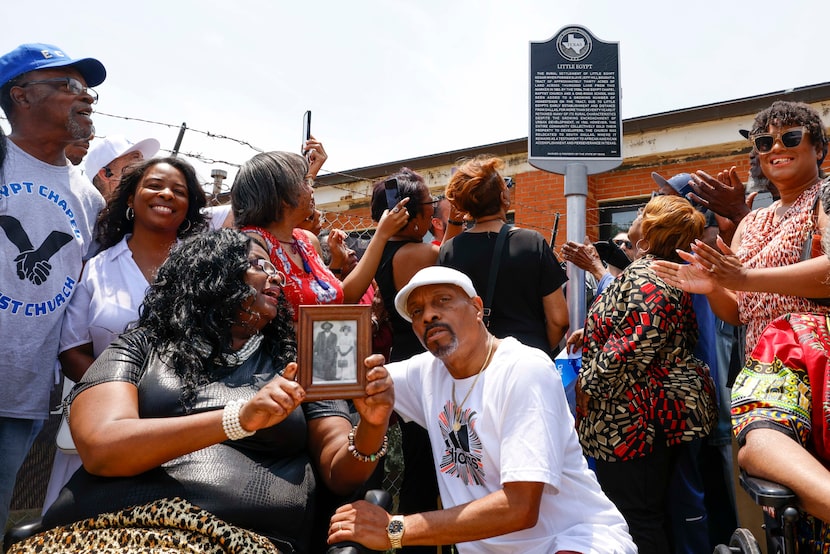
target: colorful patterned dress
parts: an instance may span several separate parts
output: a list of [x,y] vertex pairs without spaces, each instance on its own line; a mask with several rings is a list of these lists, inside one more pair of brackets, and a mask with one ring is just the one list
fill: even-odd
[[[802,193],[777,222],[773,222],[775,211],[780,205],[780,200],[767,207],[756,210],[747,215],[740,246],[735,253],[746,268],[762,268],[786,266],[800,261],[803,245],[808,232],[813,224],[813,208],[821,183],[817,183]],[[830,307],[823,307],[803,297],[782,295],[775,293],[738,291],[737,296],[740,319],[746,327],[746,356],[752,351],[765,327],[775,318],[791,312],[830,312]]]
[[256,233],[262,237],[268,248],[270,260],[286,277],[283,293],[291,305],[294,313],[293,318],[296,323],[298,316],[298,306],[303,305],[330,304],[342,304],[344,296],[341,282],[331,273],[320,258],[313,246],[307,240],[303,230],[293,229],[294,247],[289,243],[288,248],[296,248],[303,261],[303,267],[298,266],[288,255],[282,243],[266,230],[259,227],[244,227],[239,230],[246,233]]
[[[801,445],[826,466],[830,465],[830,406],[827,387],[830,368],[830,315],[807,313],[803,314],[788,314],[773,321],[764,331],[733,386],[732,395],[732,421],[739,444],[743,445],[750,430],[757,428],[770,428],[783,433]],[[798,524],[798,537],[805,544],[800,551],[830,553],[830,525],[804,514]]]
[[645,256],[631,264],[597,299],[591,307],[586,323],[583,356],[579,382],[582,392],[589,397],[587,412],[577,414],[578,433],[585,454],[604,461],[627,461],[650,454],[658,436],[670,447],[707,435],[717,419],[714,386],[707,365],[693,355],[698,331],[690,295],[665,283],[649,268],[654,256]]

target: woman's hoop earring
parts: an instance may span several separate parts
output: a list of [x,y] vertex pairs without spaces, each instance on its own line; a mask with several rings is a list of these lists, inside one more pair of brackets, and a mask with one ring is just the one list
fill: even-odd
[[185,233],[189,231],[191,229],[192,225],[190,220],[189,219],[185,219],[186,226],[184,229],[180,229],[181,234],[182,233]]
[[135,214],[134,209],[130,206],[128,206],[126,210],[126,219],[131,221],[135,218]]
[[640,243],[644,241],[646,239],[641,239],[636,242],[635,247],[639,251],[644,254],[648,252],[650,245],[650,244],[645,248],[640,248]]

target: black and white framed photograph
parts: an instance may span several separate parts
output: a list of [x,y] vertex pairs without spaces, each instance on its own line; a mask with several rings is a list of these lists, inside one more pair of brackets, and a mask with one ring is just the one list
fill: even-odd
[[299,306],[298,349],[298,381],[306,391],[306,400],[313,400],[362,397],[364,393],[365,375],[363,361],[371,352],[371,307],[366,305]]

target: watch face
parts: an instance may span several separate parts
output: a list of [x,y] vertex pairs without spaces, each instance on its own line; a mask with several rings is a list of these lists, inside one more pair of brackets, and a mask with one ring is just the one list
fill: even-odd
[[394,534],[402,532],[404,527],[403,522],[398,520],[394,520],[389,523],[388,528],[388,533]]

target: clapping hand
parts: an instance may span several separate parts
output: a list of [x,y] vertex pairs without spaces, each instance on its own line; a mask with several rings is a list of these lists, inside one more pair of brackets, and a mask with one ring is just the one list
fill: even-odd
[[738,176],[736,167],[732,166],[729,170],[720,171],[715,179],[704,171],[698,171],[691,175],[691,182],[694,193],[688,193],[691,200],[709,209],[715,213],[721,235],[730,240],[738,224],[751,210],[757,191],[745,196],[745,185]]

